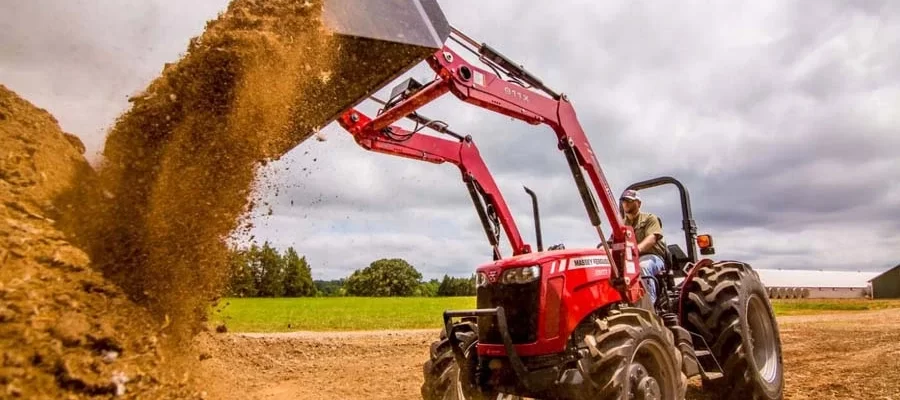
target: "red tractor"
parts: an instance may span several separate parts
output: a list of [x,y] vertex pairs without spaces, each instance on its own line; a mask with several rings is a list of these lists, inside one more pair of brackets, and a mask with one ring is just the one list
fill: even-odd
[[[697,256],[715,254],[711,236],[697,234],[686,188],[674,178],[665,177],[632,184],[629,189],[643,190],[670,183],[680,190],[686,253],[678,244],[669,245],[665,271],[657,276],[641,276],[634,230],[623,223],[619,208],[569,99],[486,44],[478,43],[450,26],[448,36],[473,54],[489,69],[476,67],[445,45],[425,60],[438,75],[425,85],[409,78],[398,86],[373,119],[350,107],[338,121],[366,149],[438,163],[450,162],[459,166],[493,249],[493,261],[476,267],[477,309],[445,311],[443,333],[430,347],[430,358],[424,363],[423,399],[484,399],[507,398],[571,399],[680,399],[685,397],[687,380],[699,375],[705,391],[719,398],[782,399],[784,381],[779,331],[766,291],[754,269],[740,261],[715,261]],[[415,110],[449,92],[465,102],[532,124],[547,124],[558,138],[558,148],[565,156],[600,245],[596,248],[566,249],[560,245],[543,250],[535,194],[526,188],[534,201],[538,243],[536,251],[523,242],[511,214],[470,137],[453,133],[446,124],[422,117]],[[514,254],[503,258],[499,249],[500,224],[509,240]],[[644,280],[656,280],[657,304],[650,304]],[[456,137],[453,141],[419,134],[425,127]],[[412,132],[393,124],[404,117],[418,122]],[[612,232],[607,239],[601,227],[601,213],[608,219]]]

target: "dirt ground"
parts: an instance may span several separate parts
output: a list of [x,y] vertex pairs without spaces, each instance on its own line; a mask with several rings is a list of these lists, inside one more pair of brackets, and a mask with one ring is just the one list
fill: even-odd
[[[236,386],[223,393],[210,392],[211,398],[276,400],[285,399],[418,399],[422,375],[421,365],[427,356],[428,345],[437,336],[437,331],[413,331],[383,332],[256,334],[223,334],[201,338],[208,348],[201,375],[214,376],[234,382]],[[780,318],[780,326],[784,343],[786,378],[786,399],[900,399],[900,379],[895,378],[900,362],[900,310],[888,310],[807,316],[792,316]],[[689,398],[702,399],[694,387]]]

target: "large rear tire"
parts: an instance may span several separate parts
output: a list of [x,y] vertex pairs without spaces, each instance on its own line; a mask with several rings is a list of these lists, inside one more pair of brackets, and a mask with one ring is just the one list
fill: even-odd
[[782,349],[779,330],[770,301],[757,273],[747,264],[734,261],[726,261],[700,267],[695,276],[685,289],[686,296],[682,300],[683,326],[704,338],[723,370],[723,377],[714,381],[704,381],[704,390],[714,394],[721,399],[757,399],[774,400],[783,398],[784,381]]
[[638,399],[681,400],[685,395],[687,380],[682,370],[682,354],[677,349],[673,333],[664,324],[661,318],[651,311],[640,308],[623,308],[618,310],[611,310],[608,317],[596,321],[594,331],[585,337],[585,343],[590,351],[592,360],[590,378],[596,394],[593,398],[605,400]]
[[[460,369],[457,364],[448,338],[446,334],[446,330],[442,330],[439,340],[432,343],[430,349],[430,356],[423,366],[424,382],[421,388],[421,396],[425,400],[518,400],[523,398],[517,396],[501,394],[495,394],[488,396],[479,393],[467,384],[466,379],[460,375]],[[477,324],[470,322],[464,322],[455,333],[462,349],[467,358],[471,360],[470,353],[476,351],[477,337]]]

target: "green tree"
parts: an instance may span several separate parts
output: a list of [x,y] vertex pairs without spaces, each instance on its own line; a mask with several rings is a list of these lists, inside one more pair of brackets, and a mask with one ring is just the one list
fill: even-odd
[[230,279],[228,291],[230,296],[241,297],[255,297],[257,293],[254,276],[254,272],[250,263],[249,251],[235,248],[229,253]]
[[354,271],[348,278],[345,284],[347,294],[353,296],[376,297],[401,296],[412,296],[419,285],[422,275],[411,265],[403,259],[393,258],[395,259],[382,259],[372,262],[369,267]]
[[314,281],[317,291],[317,296],[328,297],[338,297],[346,295],[344,288],[345,279],[341,279],[339,280],[329,280],[331,281],[318,280]]
[[258,284],[258,294],[262,297],[280,297],[284,295],[285,288],[284,283],[285,271],[284,260],[276,250],[266,241],[263,246],[259,251],[258,258],[259,277]]
[[305,297],[314,296],[316,292],[316,287],[314,286],[311,274],[311,269],[306,260],[305,256],[301,258],[291,246],[286,251],[283,257],[283,261],[285,270],[284,283],[284,295],[290,297]]
[[248,267],[251,273],[255,290],[254,296],[260,296],[260,291],[262,279],[262,269],[260,261],[261,250],[256,243],[252,243],[250,247],[245,251],[244,255],[247,267]]
[[473,296],[476,294],[475,279],[475,274],[468,278],[462,278],[452,277],[445,275],[437,291],[437,296]]
[[421,282],[414,295],[420,297],[436,297],[438,294],[438,290],[440,286],[440,281],[436,279],[432,279],[427,282]]

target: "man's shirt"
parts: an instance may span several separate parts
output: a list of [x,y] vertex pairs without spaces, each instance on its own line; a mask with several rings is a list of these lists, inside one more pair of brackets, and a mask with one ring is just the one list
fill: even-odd
[[666,252],[666,246],[663,240],[663,232],[661,227],[661,223],[658,217],[650,213],[640,212],[634,220],[630,220],[628,216],[625,217],[625,223],[634,229],[636,236],[637,243],[641,243],[647,236],[657,234],[657,241],[655,245],[646,251],[640,253],[641,255],[648,254],[655,254],[664,259]]

